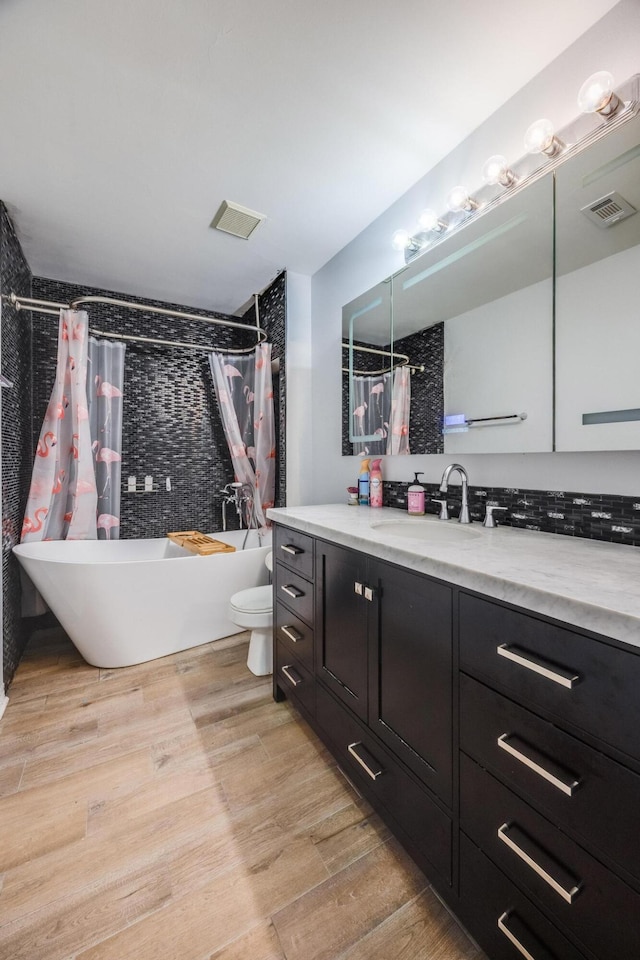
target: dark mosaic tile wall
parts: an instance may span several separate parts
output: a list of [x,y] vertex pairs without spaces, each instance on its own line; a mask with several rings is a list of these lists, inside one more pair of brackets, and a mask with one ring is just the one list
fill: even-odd
[[[285,352],[286,330],[286,272],[283,271],[259,297],[260,324],[266,332],[268,339],[272,344],[272,359],[279,359],[279,373],[273,373],[276,440],[278,456],[276,464],[276,483],[275,506],[286,506],[286,359]],[[255,310],[252,306],[244,315],[244,322],[255,323]]]
[[[136,476],[139,487],[146,475],[152,475],[157,492],[122,493],[120,536],[126,538],[164,536],[168,530],[198,529],[212,533],[221,526],[222,485],[233,480],[233,471],[216,402],[206,353],[128,342],[125,365],[124,418],[122,466],[123,487],[128,476]],[[251,346],[253,335],[222,326],[210,326],[197,321],[169,318],[107,305],[87,304],[91,329],[228,348]],[[47,403],[55,370],[57,327],[55,318],[34,314],[33,327],[34,408],[33,435],[35,444]],[[32,296],[65,303],[77,296],[103,295],[224,318],[224,314],[135,297],[125,294],[34,277]],[[270,319],[274,331],[284,343],[284,334],[280,335],[278,314]],[[166,478],[170,478],[171,490],[166,490]],[[279,314],[272,306],[265,313]],[[235,525],[229,510],[229,526]]]
[[[2,353],[2,373],[14,386],[10,389],[3,389],[2,396],[2,577],[3,599],[3,644],[4,684],[8,687],[28,639],[28,625],[21,617],[21,593],[18,563],[12,553],[12,547],[19,542],[33,457],[31,434],[31,315],[27,312],[18,312],[3,299],[1,329]],[[29,297],[31,289],[31,273],[4,205],[0,201],[0,293],[7,295],[13,291]]]
[[[441,432],[444,411],[443,376],[444,350],[444,324],[440,323],[395,342],[393,351],[408,355],[413,363],[425,366],[424,372],[411,373],[411,386],[410,450],[412,454],[435,454],[444,452],[444,439]],[[348,370],[342,369],[342,455],[352,455],[352,445],[349,439],[350,417],[348,400],[349,394],[349,383]],[[361,352],[358,356],[358,369],[365,371],[379,369],[383,366],[382,357]],[[348,364],[348,352],[344,349],[342,356],[346,368]]]
[[[588,494],[564,491],[549,491],[494,487],[469,487],[470,514],[475,521],[484,519],[486,503],[497,504],[508,508],[496,514],[497,523],[518,528],[607,541],[640,547],[640,497]],[[406,509],[408,483],[384,481],[384,505]],[[440,507],[428,498],[442,498],[437,485],[425,483],[426,495],[426,512],[437,514]],[[447,497],[451,517],[457,516],[460,508],[460,484],[450,488]]]

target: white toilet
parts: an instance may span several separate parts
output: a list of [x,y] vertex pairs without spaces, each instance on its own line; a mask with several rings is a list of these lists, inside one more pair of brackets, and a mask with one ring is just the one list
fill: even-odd
[[[229,610],[229,619],[238,625],[251,630],[250,642],[247,663],[249,670],[258,677],[273,673],[272,633],[273,615],[273,591],[272,584],[241,590],[230,597]],[[270,551],[265,558],[265,564],[270,571],[272,570],[272,555]]]

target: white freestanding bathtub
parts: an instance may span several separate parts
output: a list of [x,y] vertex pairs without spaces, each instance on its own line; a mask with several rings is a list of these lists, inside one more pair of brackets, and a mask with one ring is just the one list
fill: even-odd
[[164,538],[108,541],[55,541],[26,543],[13,548],[18,560],[79,651],[89,664],[106,668],[121,667],[144,662],[237,633],[242,629],[228,619],[227,612],[230,596],[239,590],[268,583],[268,573],[264,560],[271,547],[269,534],[259,542],[257,532],[250,531],[245,550],[241,549],[246,530],[211,534],[216,538],[237,547],[235,553],[207,556],[193,555]]

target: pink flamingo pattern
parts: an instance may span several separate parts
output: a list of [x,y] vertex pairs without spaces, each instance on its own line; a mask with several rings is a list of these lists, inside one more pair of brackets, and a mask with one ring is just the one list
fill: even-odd
[[353,423],[352,448],[354,453],[365,454],[409,454],[410,377],[410,373],[407,367],[398,367],[393,374],[387,373],[380,375],[355,375],[352,380]]
[[209,358],[218,403],[236,479],[253,489],[253,502],[258,523],[262,528],[268,525],[265,511],[275,500],[275,428],[271,358],[271,344],[263,343],[258,345],[252,355],[213,353]]
[[[47,539],[95,539],[97,533],[96,494],[88,417],[83,417],[82,412],[87,410],[87,377],[88,321],[84,311],[61,310],[58,331],[58,351],[54,384],[36,448],[32,477],[21,535],[23,541]],[[73,342],[73,355],[69,350]],[[50,429],[55,422],[55,430]]]

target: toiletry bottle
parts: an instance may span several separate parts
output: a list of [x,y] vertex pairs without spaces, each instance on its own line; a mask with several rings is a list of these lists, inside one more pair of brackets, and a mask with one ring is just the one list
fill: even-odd
[[358,492],[359,504],[364,505],[369,505],[369,485],[370,475],[369,471],[370,461],[369,457],[361,460],[360,471],[358,478]]
[[381,468],[381,459],[375,459],[372,463],[370,477],[370,507],[383,507],[383,484]]
[[425,489],[420,483],[418,479],[424,472],[415,472],[414,481],[412,485],[408,487],[408,514],[415,516],[423,516],[425,513]]

